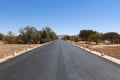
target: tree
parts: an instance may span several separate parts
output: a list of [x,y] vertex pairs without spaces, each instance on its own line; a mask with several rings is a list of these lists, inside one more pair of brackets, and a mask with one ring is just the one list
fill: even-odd
[[7,35],[4,37],[4,41],[7,43],[12,44],[16,43],[16,37],[13,33],[12,31],[9,31]]
[[0,40],[3,40],[4,36],[4,34],[0,33]]
[[11,43],[25,44],[34,44],[43,43],[53,40],[58,39],[57,35],[56,34],[50,27],[46,27],[41,30],[37,30],[35,27],[29,26],[25,26],[27,27],[21,28],[19,30],[19,35],[15,36],[10,30],[7,35],[4,36],[3,34],[0,33],[0,40],[3,40],[3,36],[4,37],[4,41],[7,43],[13,44]]
[[51,32],[50,35],[51,40],[55,40],[58,39],[58,38],[55,32]]
[[91,30],[81,30],[79,34],[79,37],[86,41],[86,45],[88,42],[89,36],[92,34],[97,33],[95,31]]
[[120,44],[120,37],[117,39],[115,39],[114,43],[119,44]]
[[24,27],[26,28],[22,28],[18,31],[20,32],[19,36],[21,43],[34,43],[34,40],[36,32],[37,31],[35,27],[29,26]]
[[71,36],[67,35],[63,37],[63,40],[71,40]]
[[41,31],[39,31],[37,30],[34,34],[33,39],[34,43],[40,43],[41,41]]
[[99,40],[100,40],[101,36],[101,34],[100,34],[96,32],[96,33],[91,34],[89,37],[89,39],[95,42],[96,42],[97,45]]
[[45,43],[46,42],[51,41],[50,36],[50,35],[44,28],[41,32],[41,43]]
[[57,36],[54,31],[51,31],[53,30],[49,27],[46,27],[42,29],[41,34],[41,43],[43,43],[53,40],[57,39]]
[[80,40],[79,36],[71,36],[71,40],[75,42],[81,41]]
[[107,39],[111,41],[111,44],[114,44],[114,41],[119,38],[119,34],[115,32],[109,32],[107,33],[106,33],[103,35],[105,40],[106,39]]

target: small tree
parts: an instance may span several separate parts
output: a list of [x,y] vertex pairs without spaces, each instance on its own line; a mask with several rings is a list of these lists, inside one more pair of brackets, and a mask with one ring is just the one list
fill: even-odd
[[41,41],[41,31],[36,31],[33,36],[33,42],[36,43],[40,43]]
[[46,27],[42,29],[41,34],[41,43],[50,42],[48,41],[54,40],[58,38],[55,32],[53,31],[52,30],[50,27]]
[[3,40],[4,36],[4,34],[0,33],[0,40]]
[[106,39],[107,39],[111,41],[111,44],[114,44],[114,41],[117,39],[119,39],[119,34],[115,32],[110,32],[106,33],[103,35],[105,40]]
[[89,36],[94,33],[97,33],[95,31],[91,30],[81,30],[79,34],[79,37],[86,41],[86,45],[88,42]]
[[67,35],[63,37],[63,40],[71,40],[71,36]]
[[16,37],[13,33],[12,31],[9,31],[7,35],[4,37],[4,41],[7,43],[11,44],[16,43]]
[[58,38],[55,32],[51,32],[50,35],[51,40],[55,40],[58,39]]
[[99,39],[100,41],[101,35],[100,34],[96,32],[96,33],[90,35],[89,38],[91,40],[97,43],[95,44],[98,44]]
[[27,26],[24,28],[22,28],[18,31],[20,32],[19,37],[21,42],[24,43],[34,43],[34,40],[35,36],[34,38],[36,31],[37,31],[35,27]]
[[44,28],[41,32],[41,43],[45,43],[46,42],[51,41],[50,36],[50,35]]
[[71,40],[75,42],[81,41],[80,40],[79,36],[73,36],[72,35]]

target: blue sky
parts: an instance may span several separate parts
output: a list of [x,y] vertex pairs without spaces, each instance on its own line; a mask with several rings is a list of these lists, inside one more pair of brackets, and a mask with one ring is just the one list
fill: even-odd
[[92,29],[101,32],[116,32],[120,33],[120,0],[0,0],[0,32],[5,34],[9,31],[13,31],[16,34],[18,34],[18,29],[27,25],[34,26],[38,29],[40,29],[47,26],[50,26],[58,35],[63,34],[70,34],[68,35],[78,34],[80,30],[85,29]]

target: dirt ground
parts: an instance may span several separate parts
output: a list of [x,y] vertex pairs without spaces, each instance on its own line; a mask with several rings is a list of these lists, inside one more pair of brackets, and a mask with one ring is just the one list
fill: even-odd
[[85,42],[78,42],[74,43],[76,42],[70,42],[69,40],[70,43],[80,45],[80,46],[88,48],[98,52],[103,53],[110,56],[114,57],[118,59],[120,59],[120,44],[106,45],[108,44],[97,44],[99,45],[91,44],[85,44]]
[[38,45],[39,44],[5,44],[1,43],[0,46],[0,58],[2,58],[8,56],[9,56],[15,52],[17,53],[28,49],[28,48],[32,48]]

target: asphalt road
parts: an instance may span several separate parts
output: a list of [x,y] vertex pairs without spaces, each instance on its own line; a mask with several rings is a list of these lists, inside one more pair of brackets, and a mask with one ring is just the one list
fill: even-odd
[[57,40],[47,45],[43,46],[31,51],[24,54],[20,56],[10,60],[1,64],[0,65],[0,80],[120,80],[120,66],[111,62],[96,56],[87,52],[72,45],[60,40]]

